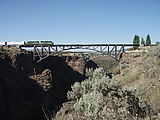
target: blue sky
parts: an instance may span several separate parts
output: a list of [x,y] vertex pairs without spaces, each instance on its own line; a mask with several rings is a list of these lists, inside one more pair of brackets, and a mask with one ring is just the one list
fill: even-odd
[[160,0],[0,0],[0,41],[14,41],[37,40],[53,40],[56,44],[77,43],[132,43],[133,36],[136,34],[140,35],[142,37],[146,38],[147,34],[150,34],[153,43],[160,40]]

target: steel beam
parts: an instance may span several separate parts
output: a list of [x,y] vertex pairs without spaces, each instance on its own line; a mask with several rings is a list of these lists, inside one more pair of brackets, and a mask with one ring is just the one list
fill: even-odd
[[[25,47],[23,48],[29,47],[33,47],[33,60],[36,60],[37,55],[38,56],[40,60],[44,58],[46,58],[46,56],[48,56],[52,54],[52,50],[54,52],[61,52],[66,50],[75,49],[85,49],[92,50],[97,52],[101,52],[102,54],[111,56],[115,58],[117,60],[119,60],[121,56],[121,54],[123,54],[125,50],[125,47],[138,46],[140,45],[130,44],[77,44],[55,45],[45,45],[47,44],[43,45],[42,44],[40,45],[23,45],[19,46],[20,48]],[[119,49],[118,51],[118,47],[122,47]],[[49,49],[46,49],[47,48]]]

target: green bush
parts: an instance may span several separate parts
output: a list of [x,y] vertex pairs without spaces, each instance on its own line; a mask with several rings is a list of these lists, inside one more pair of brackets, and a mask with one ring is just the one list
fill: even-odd
[[74,115],[71,117],[79,119],[85,118],[85,120],[124,120],[128,120],[132,119],[136,117],[143,117],[147,114],[150,114],[146,110],[150,111],[149,110],[149,105],[145,102],[134,96],[131,92],[124,89],[120,86],[117,84],[116,80],[107,78],[106,74],[102,68],[99,68],[94,71],[92,77],[86,80],[81,83],[75,83],[72,87],[72,91],[68,91],[68,99],[70,100],[74,100],[77,102],[73,105],[75,110],[78,115],[74,116]]

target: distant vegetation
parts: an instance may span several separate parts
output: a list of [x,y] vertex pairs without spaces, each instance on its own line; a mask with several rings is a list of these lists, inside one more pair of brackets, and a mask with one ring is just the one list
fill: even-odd
[[148,46],[151,45],[151,40],[150,35],[147,35],[146,42],[147,47]]
[[159,40],[157,43],[156,41],[156,45],[160,45],[160,44]]
[[[135,35],[133,40],[133,44],[139,44],[140,46],[140,44],[144,46],[148,46],[151,45],[151,38],[149,34],[148,34],[146,38],[146,42],[142,36],[141,41],[139,35]],[[134,46],[134,49],[137,49],[138,47],[139,46]]]

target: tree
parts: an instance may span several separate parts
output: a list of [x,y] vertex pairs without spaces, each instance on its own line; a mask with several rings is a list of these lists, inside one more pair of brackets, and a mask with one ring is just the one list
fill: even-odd
[[[133,41],[134,46],[135,45],[139,45],[140,43],[140,37],[137,35],[135,35]],[[140,46],[135,46],[132,48],[136,49]]]
[[160,45],[160,42],[158,41],[157,40],[156,45]]
[[143,36],[141,39],[141,45],[145,46],[145,42]]
[[146,40],[146,44],[147,46],[151,45],[151,39],[149,34],[148,33]]

